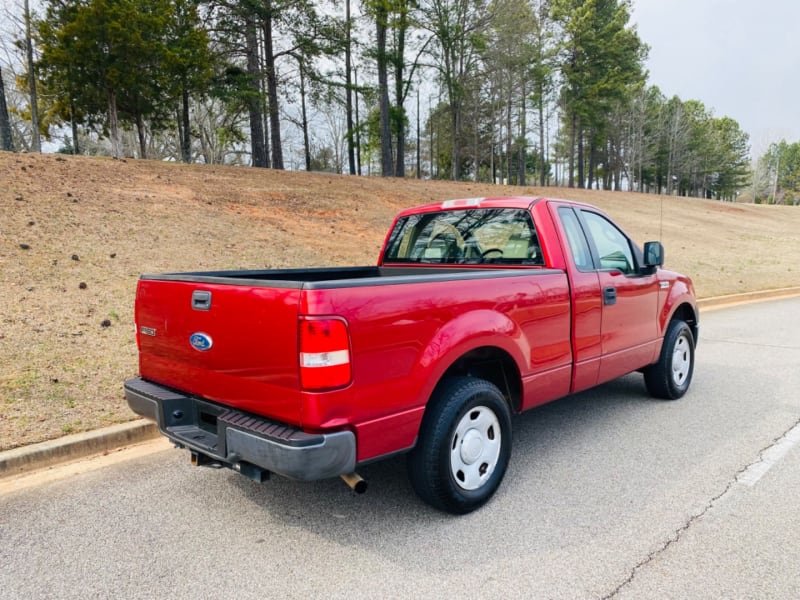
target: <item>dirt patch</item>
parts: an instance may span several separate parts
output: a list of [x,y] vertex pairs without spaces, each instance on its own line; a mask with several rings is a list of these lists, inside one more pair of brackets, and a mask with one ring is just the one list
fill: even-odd
[[449,198],[506,195],[557,196],[594,203],[609,212],[638,242],[660,238],[666,246],[667,266],[693,276],[700,297],[800,285],[800,211],[796,208],[734,205],[702,200],[557,188],[503,187],[481,184],[352,177],[217,166],[184,166],[159,162],[0,153],[0,450],[133,419],[122,396],[121,382],[137,373],[132,311],[136,281],[141,273],[178,271],[374,264],[392,218],[401,208]]

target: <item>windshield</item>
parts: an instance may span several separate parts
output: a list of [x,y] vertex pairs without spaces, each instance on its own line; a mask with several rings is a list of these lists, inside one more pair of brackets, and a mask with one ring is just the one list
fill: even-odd
[[528,211],[520,209],[466,209],[417,214],[400,219],[391,233],[383,262],[406,263],[455,264],[508,264],[545,265],[537,236]]

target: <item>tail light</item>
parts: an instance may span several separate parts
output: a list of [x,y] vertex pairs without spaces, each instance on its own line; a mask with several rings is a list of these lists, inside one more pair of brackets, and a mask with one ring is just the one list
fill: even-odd
[[299,322],[299,354],[301,387],[306,390],[318,390],[338,388],[348,385],[351,379],[350,346],[346,321],[336,318],[302,318]]

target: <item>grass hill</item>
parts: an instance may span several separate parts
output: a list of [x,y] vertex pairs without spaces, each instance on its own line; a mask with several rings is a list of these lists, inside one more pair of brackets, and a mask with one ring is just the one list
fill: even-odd
[[208,269],[259,268],[374,264],[385,234],[394,214],[404,207],[448,198],[509,195],[561,197],[595,203],[613,216],[638,242],[661,238],[666,248],[667,266],[693,276],[700,297],[800,285],[800,209],[723,203],[694,199],[596,191],[356,177],[217,166],[187,166],[158,162],[0,152],[0,429],[0,450],[132,419],[121,392],[121,381],[137,373],[132,312],[136,281],[140,273]]

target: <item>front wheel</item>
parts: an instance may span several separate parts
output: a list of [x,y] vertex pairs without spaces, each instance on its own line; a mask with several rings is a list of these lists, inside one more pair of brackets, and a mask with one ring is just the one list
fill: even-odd
[[695,346],[692,331],[686,322],[677,319],[670,322],[666,333],[658,362],[644,370],[645,383],[649,393],[654,397],[670,400],[677,399],[683,396],[688,389],[693,375]]
[[456,514],[463,514],[473,511],[488,501],[500,485],[509,461],[511,449],[511,419],[509,407],[499,389],[488,381],[471,377],[455,377],[442,382],[432,397],[421,426],[417,444],[408,457],[409,478],[415,491],[424,501],[438,509]]

